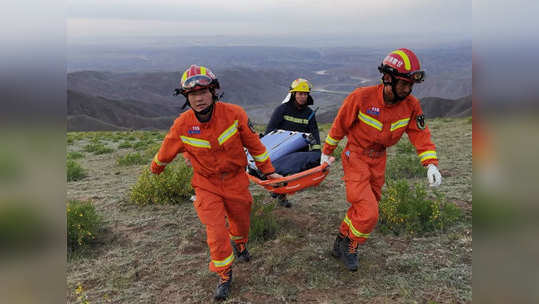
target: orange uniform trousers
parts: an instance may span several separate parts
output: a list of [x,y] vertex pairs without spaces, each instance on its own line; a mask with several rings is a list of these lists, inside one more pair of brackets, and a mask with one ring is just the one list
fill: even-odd
[[361,244],[365,242],[376,225],[378,220],[378,203],[381,198],[382,188],[385,182],[386,155],[384,151],[381,156],[374,158],[359,152],[353,152],[345,148],[342,154],[342,161],[347,200],[351,205],[340,227],[340,233]]
[[204,177],[194,172],[192,183],[196,197],[194,204],[196,211],[201,222],[206,228],[207,243],[209,247],[211,260],[209,264],[210,271],[220,273],[228,270],[234,259],[234,255],[230,241],[232,240],[239,244],[247,242],[249,233],[251,205],[252,203],[252,197],[248,189],[249,181],[246,174],[242,169],[236,172],[219,174],[208,177]]

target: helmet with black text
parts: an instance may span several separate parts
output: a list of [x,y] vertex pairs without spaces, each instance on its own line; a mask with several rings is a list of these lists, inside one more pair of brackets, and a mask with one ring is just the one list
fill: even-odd
[[[220,85],[218,80],[214,73],[210,69],[203,66],[191,65],[182,75],[180,82],[180,88],[175,90],[175,95],[181,94],[187,98],[187,95],[191,92],[204,89],[209,88],[214,100],[218,100],[218,96],[216,92],[217,89],[220,89]],[[184,104],[183,109],[188,103],[186,100],[186,104]]]

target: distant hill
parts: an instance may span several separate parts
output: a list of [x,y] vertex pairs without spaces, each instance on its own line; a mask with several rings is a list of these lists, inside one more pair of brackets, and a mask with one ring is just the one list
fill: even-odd
[[[471,95],[466,97],[454,100],[434,97],[428,97],[420,99],[421,106],[425,115],[427,118],[450,117],[463,117],[472,115],[471,109],[472,105]],[[322,123],[331,123],[336,116],[340,106],[340,103],[339,106],[332,110],[321,113],[317,115],[317,122]]]
[[424,112],[425,116],[429,118],[444,117],[464,117],[472,115],[472,100],[471,95],[469,96],[454,100],[432,97],[428,97],[420,99],[421,106]]
[[[67,95],[68,99],[68,131],[87,131],[133,129],[168,129],[173,121],[182,110],[179,106],[156,105],[151,103],[128,100],[113,100],[101,97],[97,97],[69,90]],[[446,117],[462,117],[471,115],[471,96],[455,100],[431,97],[420,99],[425,114],[427,118]],[[317,113],[317,122],[322,123],[331,123],[335,118],[341,103],[334,102],[333,106]],[[275,107],[262,106],[255,107],[245,107],[250,117],[257,117],[256,113],[271,113]],[[270,114],[266,114],[266,118],[256,121],[260,123],[267,123]]]
[[68,131],[86,131],[128,129],[168,129],[181,110],[179,106],[167,106],[137,101],[121,100],[113,100],[100,97],[91,96],[83,93],[68,90],[67,95],[68,124],[67,127]]

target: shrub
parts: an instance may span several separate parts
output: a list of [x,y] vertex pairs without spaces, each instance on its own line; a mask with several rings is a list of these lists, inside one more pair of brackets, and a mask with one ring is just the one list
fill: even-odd
[[97,213],[92,203],[88,201],[71,200],[66,205],[67,229],[67,248],[72,252],[80,248],[86,247],[90,244],[95,241],[98,236],[100,231],[102,231],[102,218]]
[[86,177],[87,175],[85,170],[76,162],[74,160],[68,159],[66,164],[67,170],[67,181],[77,181],[82,179]]
[[395,180],[403,178],[409,178],[426,176],[427,169],[422,166],[417,156],[412,154],[404,154],[400,153],[394,156],[389,157],[387,164],[386,176],[386,180]]
[[262,243],[274,238],[278,230],[278,224],[275,218],[272,213],[275,207],[275,204],[263,204],[261,196],[255,196],[253,202],[251,211],[249,241],[254,242]]
[[96,155],[110,153],[114,150],[112,149],[107,147],[103,144],[93,141],[93,142],[85,146],[83,150],[87,152],[90,152],[96,154]]
[[73,159],[71,160],[83,158],[85,156],[80,152],[68,152],[66,156],[67,159]]
[[461,215],[461,210],[456,207],[453,203],[448,203],[441,194],[435,192],[435,199],[431,200],[427,196],[425,185],[416,184],[413,190],[406,180],[402,180],[389,182],[386,190],[379,204],[379,230],[383,233],[387,233],[391,232],[397,235],[403,233],[407,233],[413,235],[420,235],[426,232],[433,231],[444,231],[460,219]]
[[132,147],[136,150],[138,151],[146,149],[148,145],[152,143],[152,141],[142,140],[144,141],[139,141],[133,144]]
[[150,172],[148,168],[144,169],[137,182],[130,191],[130,200],[138,205],[155,204],[174,204],[183,202],[189,199],[193,194],[193,190],[191,186],[190,181],[192,174],[192,169],[186,165],[180,156],[178,160],[168,165],[160,175],[155,175]]
[[148,159],[152,159],[158,152],[161,146],[161,143],[152,143],[152,144],[148,146],[144,152],[144,157],[146,157]]
[[132,144],[127,141],[124,141],[118,145],[119,150],[120,149],[124,149],[131,148],[132,146]]
[[122,157],[119,157],[116,159],[117,163],[117,165],[122,166],[140,165],[147,164],[148,162],[149,161],[145,158],[139,153],[129,153]]
[[67,138],[67,143],[68,145],[72,145],[74,142],[74,141],[73,137],[72,137],[68,135]]

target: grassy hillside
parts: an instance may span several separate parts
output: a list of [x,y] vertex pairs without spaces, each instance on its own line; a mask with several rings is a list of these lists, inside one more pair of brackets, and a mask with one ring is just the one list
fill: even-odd
[[[330,252],[338,227],[348,207],[345,197],[341,161],[334,164],[329,175],[321,185],[289,197],[294,206],[290,209],[276,207],[272,212],[280,225],[275,238],[264,243],[250,243],[249,247],[253,260],[247,264],[235,264],[232,296],[228,303],[471,303],[472,255],[472,127],[470,118],[455,119],[441,118],[429,122],[440,160],[440,167],[444,180],[439,191],[463,210],[465,219],[445,233],[418,237],[385,235],[375,230],[372,237],[360,250],[360,270],[355,273],[348,272],[340,262],[331,257]],[[140,207],[128,202],[129,191],[143,170],[147,170],[151,157],[165,132],[104,132],[68,133],[68,155],[78,155],[76,160],[86,171],[88,177],[68,183],[67,198],[93,202],[104,223],[104,231],[96,243],[82,254],[70,255],[67,265],[67,303],[79,303],[78,296],[84,295],[90,303],[207,303],[211,301],[217,277],[208,270],[209,255],[205,239],[205,232],[190,201],[175,205],[151,205]],[[148,159],[147,165],[119,166],[117,159],[130,153],[139,153]],[[266,204],[274,204],[267,192],[257,185],[250,185],[251,192]],[[96,154],[88,147],[99,143],[114,150],[110,153]],[[321,125],[322,137],[326,135],[329,125]],[[411,182],[426,183],[426,178],[414,178]],[[397,149],[390,149],[390,158],[395,155]]]

